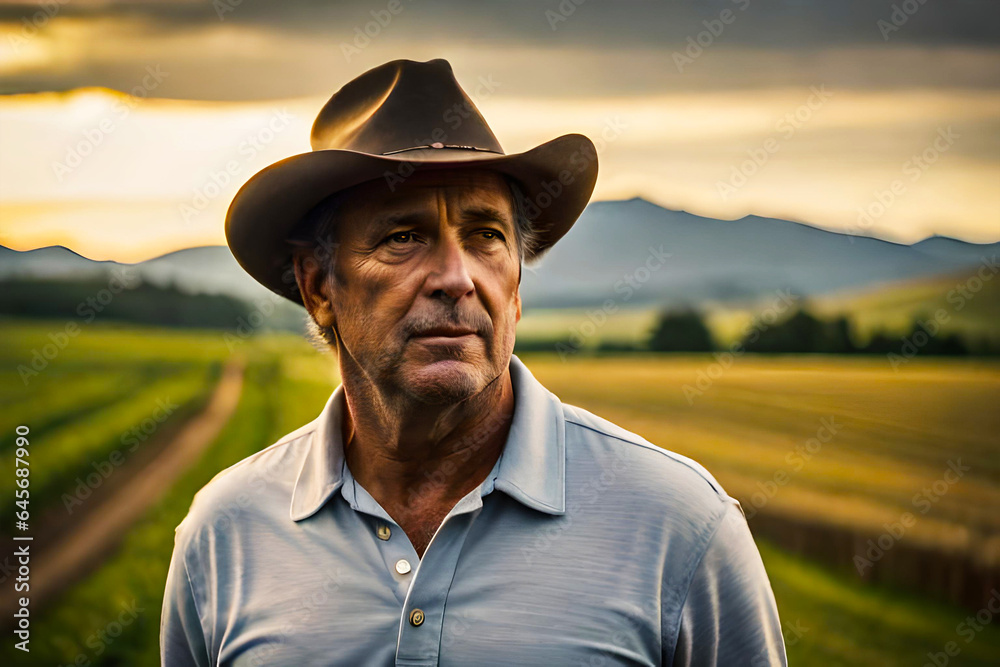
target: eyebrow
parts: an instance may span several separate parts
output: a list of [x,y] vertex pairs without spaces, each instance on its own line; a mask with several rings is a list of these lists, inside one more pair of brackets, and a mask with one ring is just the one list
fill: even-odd
[[491,221],[500,223],[505,225],[509,222],[508,217],[502,213],[499,209],[491,206],[477,206],[464,210],[462,216],[465,222],[482,222]]
[[[389,213],[375,218],[369,226],[370,234],[380,234],[393,227],[419,223],[427,215],[423,212],[413,213],[399,212],[397,213]],[[474,206],[462,211],[460,225],[464,226],[478,222],[496,222],[510,229],[509,219],[497,207],[487,206]]]
[[369,228],[372,233],[380,233],[388,229],[396,226],[417,223],[422,217],[422,213],[391,213],[376,218],[371,224]]

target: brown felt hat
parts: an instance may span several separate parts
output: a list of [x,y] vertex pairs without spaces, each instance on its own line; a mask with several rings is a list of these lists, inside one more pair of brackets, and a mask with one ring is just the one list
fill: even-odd
[[240,265],[263,286],[298,303],[303,303],[290,264],[293,246],[286,239],[309,211],[333,193],[375,179],[385,179],[387,184],[400,183],[416,169],[485,168],[505,174],[519,184],[526,197],[526,210],[540,236],[537,248],[527,260],[538,258],[570,229],[588,203],[596,182],[598,167],[596,148],[589,138],[579,134],[566,134],[522,153],[506,155],[482,115],[458,83],[447,60],[437,59],[426,62],[395,60],[365,72],[335,93],[321,110],[313,126],[311,136],[312,151],[287,158],[258,171],[237,193],[228,209],[225,227],[228,244]]

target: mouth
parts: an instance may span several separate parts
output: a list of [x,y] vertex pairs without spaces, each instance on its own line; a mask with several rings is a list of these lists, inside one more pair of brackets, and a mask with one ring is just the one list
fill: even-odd
[[452,345],[464,343],[473,339],[478,335],[476,331],[471,329],[458,327],[435,327],[413,335],[412,338],[426,344],[437,344]]

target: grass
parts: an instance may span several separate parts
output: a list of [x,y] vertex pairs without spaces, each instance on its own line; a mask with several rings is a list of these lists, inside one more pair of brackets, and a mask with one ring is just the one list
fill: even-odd
[[[109,368],[100,374],[76,373],[65,375],[58,380],[59,391],[24,390],[3,402],[3,412],[0,416],[0,433],[11,433],[18,424],[30,424],[33,435],[41,436],[62,425],[71,424],[92,412],[106,407],[127,397],[153,374],[154,368],[144,367],[130,369],[124,365],[119,369]],[[13,442],[5,439],[0,444],[0,452],[13,447]]]
[[[306,373],[300,359],[311,356],[310,350],[289,340],[271,341],[266,351],[250,345],[242,351],[250,357],[242,396],[235,414],[213,445],[153,509],[132,529],[115,555],[84,581],[69,591],[57,604],[33,622],[33,637],[42,638],[32,644],[31,664],[72,664],[77,658],[101,665],[159,665],[158,641],[160,609],[167,570],[173,546],[173,531],[187,512],[195,492],[221,470],[270,444],[273,440],[316,417],[335,385],[327,365],[315,359]],[[100,642],[98,633],[130,606],[142,609],[137,618],[111,643]],[[12,653],[6,645],[7,664],[22,655]],[[295,376],[285,370],[297,364]]]
[[[32,516],[71,500],[77,488],[92,488],[106,477],[99,471],[113,469],[112,454],[118,462],[129,458],[164,426],[181,422],[203,405],[216,381],[225,347],[219,334],[173,332],[156,329],[129,328],[92,324],[69,336],[60,323],[5,322],[0,329],[0,360],[4,382],[0,397],[2,433],[12,434],[18,424],[30,427],[32,444],[28,455]],[[13,497],[15,487],[13,438],[3,438],[0,447],[0,467],[5,473],[0,481],[0,497]],[[1,532],[10,530],[12,505],[4,507]]]
[[[948,458],[959,457],[973,468],[913,527],[913,538],[968,547],[994,545],[1000,521],[1000,459],[996,456],[1000,419],[993,407],[1000,384],[1000,364],[977,361],[914,360],[894,372],[877,358],[740,357],[692,396],[685,397],[684,385],[697,386],[716,360],[712,356],[661,355],[560,361],[556,355],[521,355],[535,377],[560,397],[703,463],[733,495],[748,495],[778,470],[789,470],[788,453],[816,436],[824,418],[840,425],[836,433],[769,502],[768,507],[820,520],[875,527],[913,507],[912,496],[942,476]],[[119,551],[33,622],[33,649],[29,664],[70,664],[79,657],[96,665],[157,665],[160,604],[176,526],[185,515],[195,492],[219,471],[316,417],[337,381],[328,362],[297,337],[278,335],[246,341],[235,350],[248,358],[247,376],[238,410],[213,445],[127,535]],[[897,590],[873,587],[759,542],[785,627],[790,665],[921,665],[952,640],[963,650],[950,664],[988,664],[1000,651],[1000,623],[993,623],[966,643],[956,630],[969,613]],[[83,378],[128,378],[127,369],[204,368],[231,353],[217,334],[110,328],[86,330],[42,375],[68,387],[79,382],[81,403],[98,409],[115,404],[113,387]],[[111,644],[100,644],[96,635],[132,603],[144,611]],[[0,358],[21,359],[45,329],[21,327],[19,346],[4,345]],[[52,435],[90,412],[67,401],[71,416],[49,415]],[[7,645],[0,653],[8,664],[25,664]],[[11,394],[0,398],[26,408],[31,401]],[[0,328],[0,340],[11,341],[10,332]],[[792,628],[807,628],[799,639]]]
[[[211,367],[202,367],[160,378],[133,392],[128,397],[90,411],[70,423],[30,439],[39,446],[29,447],[29,458],[31,503],[35,513],[54,505],[63,504],[72,508],[77,487],[87,487],[85,494],[100,484],[117,462],[126,460],[163,426],[174,420],[183,420],[204,403],[219,374]],[[13,497],[16,486],[14,475],[6,475],[0,482],[0,497]],[[4,470],[13,470],[15,451],[8,449],[0,459]]]
[[995,666],[1000,650],[1000,623],[986,624],[981,632],[971,634],[960,625],[971,614],[894,590],[872,587],[858,587],[855,581],[779,550],[764,541],[757,541],[777,601],[790,665],[854,666],[858,665],[901,666],[918,666],[929,662],[928,653],[944,652],[947,642],[955,642],[962,651],[947,664]]
[[38,371],[39,375],[30,379],[27,386],[51,374],[59,375],[66,366],[105,368],[123,363],[134,364],[142,362],[160,364],[201,362],[207,363],[227,356],[230,352],[224,332],[146,327],[96,321],[89,324],[78,323],[78,333],[67,338],[63,347],[44,349],[67,328],[60,321],[46,322],[0,319],[0,362],[4,363],[4,392],[18,393],[25,383],[18,380],[10,381],[17,376],[19,366],[30,367],[35,352],[45,353],[46,367]]

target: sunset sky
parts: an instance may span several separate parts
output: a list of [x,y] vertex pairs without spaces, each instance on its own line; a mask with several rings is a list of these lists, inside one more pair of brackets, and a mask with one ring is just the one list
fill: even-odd
[[567,132],[582,132],[599,144],[602,168],[594,200],[643,197],[663,206],[730,220],[756,213],[911,243],[935,233],[981,242],[1000,240],[1000,11],[993,2],[915,3],[916,13],[894,15],[893,2],[830,2],[745,0],[689,3],[445,2],[417,0],[329,3],[305,1],[53,2],[46,5],[0,2],[0,152],[0,244],[20,250],[61,243],[91,258],[136,261],[188,246],[224,243],[223,216],[234,193],[254,172],[279,159],[308,150],[309,127],[325,100],[349,79],[387,60],[447,58],[509,154],[523,150]]

